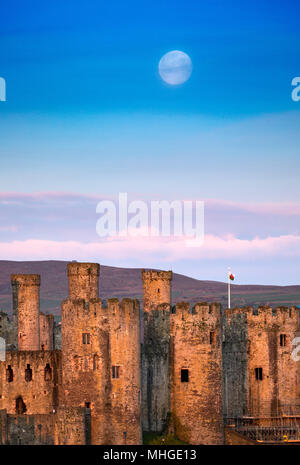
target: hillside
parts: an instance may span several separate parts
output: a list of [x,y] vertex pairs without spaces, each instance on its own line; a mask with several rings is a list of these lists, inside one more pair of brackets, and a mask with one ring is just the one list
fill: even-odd
[[[0,309],[11,314],[12,304],[10,278],[11,273],[37,273],[41,275],[41,310],[59,315],[61,301],[67,297],[67,275],[66,270],[67,262],[59,261],[36,261],[28,262],[0,261]],[[300,304],[300,286],[280,286],[242,285],[232,284],[232,306],[241,305],[247,305],[270,304],[270,306]],[[173,282],[173,303],[184,300],[193,303],[200,301],[217,301],[226,307],[227,291],[227,283],[212,281],[201,281],[182,275],[174,273]],[[111,297],[125,297],[142,298],[142,292],[141,269],[136,269],[101,266],[101,274],[100,297],[104,299]]]

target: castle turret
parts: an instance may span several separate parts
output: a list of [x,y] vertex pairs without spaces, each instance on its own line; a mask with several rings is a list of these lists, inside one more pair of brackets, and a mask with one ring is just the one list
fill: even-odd
[[169,349],[171,289],[172,272],[168,271],[142,270],[142,275],[144,295],[144,341],[142,349],[142,408],[143,430],[148,431],[161,432],[167,425],[167,421],[170,408],[170,381],[169,358]]
[[11,274],[11,280],[13,292],[13,297],[14,315],[17,315],[18,339],[18,350],[40,350],[40,332],[39,311],[40,303],[39,298],[40,280],[40,276],[36,274]]
[[83,263],[73,262],[68,264],[68,273],[69,295],[69,299],[84,299],[85,301],[89,301],[92,299],[97,299],[99,292],[99,283],[100,265],[96,263]]
[[166,303],[171,304],[171,289],[172,271],[164,271],[146,270],[142,270],[143,289],[144,295],[144,311],[147,312],[151,311],[151,309],[155,309],[159,304],[164,304]]

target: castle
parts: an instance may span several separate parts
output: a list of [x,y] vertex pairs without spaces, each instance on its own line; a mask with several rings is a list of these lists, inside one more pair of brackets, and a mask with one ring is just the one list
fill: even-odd
[[107,304],[99,299],[99,287],[100,266],[95,263],[70,262],[68,266],[68,298],[62,302],[61,326],[55,325],[53,316],[41,313],[39,297],[40,275],[12,275],[13,311],[12,322],[4,313],[0,314],[0,336],[7,341],[6,360],[0,362],[0,444],[142,444],[144,432],[168,433],[189,444],[239,444],[255,442],[253,426],[273,438],[279,419],[285,428],[295,423],[294,435],[300,431],[295,411],[300,400],[299,363],[292,359],[292,342],[299,332],[299,311],[296,307],[271,309],[266,307],[226,309],[223,312],[219,303],[198,303],[192,307],[185,301],[172,306],[171,297],[172,271],[142,270],[144,299],[142,310],[137,299],[108,299]]

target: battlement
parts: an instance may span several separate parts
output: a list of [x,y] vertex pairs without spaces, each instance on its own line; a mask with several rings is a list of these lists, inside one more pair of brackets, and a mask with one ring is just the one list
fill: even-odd
[[120,301],[116,298],[111,298],[107,300],[107,304],[104,305],[101,299],[97,298],[98,299],[92,299],[88,302],[83,299],[67,299],[62,302],[62,312],[64,321],[74,321],[78,320],[78,322],[86,320],[90,322],[90,323],[95,322],[104,317],[108,319],[127,315],[133,318],[139,319],[139,301],[136,299],[125,298]]
[[31,350],[25,351],[20,351],[14,350],[16,351],[6,351],[6,358],[5,362],[0,362],[0,364],[18,366],[22,366],[26,362],[38,365],[44,365],[45,362],[54,361],[59,365],[61,358],[61,351],[57,350],[51,350],[29,351]]
[[20,286],[40,286],[40,275],[36,274],[12,274],[11,277],[11,281],[12,285],[17,284]]
[[171,316],[173,320],[194,320],[199,319],[204,321],[205,320],[209,322],[219,322],[221,318],[221,305],[216,303],[210,304],[206,302],[201,302],[197,303],[193,306],[187,302],[178,302],[173,309]]
[[240,315],[241,317],[246,319],[249,325],[257,325],[266,327],[268,326],[273,327],[274,325],[279,326],[298,326],[300,313],[296,307],[286,307],[282,306],[274,308],[267,306],[261,306],[255,310],[251,307],[245,306],[247,307],[239,307],[231,309],[226,309],[224,312],[224,321],[230,325],[233,317],[235,320],[237,315]]
[[155,280],[162,280],[171,281],[172,279],[172,271],[165,271],[147,270],[143,269],[142,272],[142,279],[143,281],[150,280],[150,281]]

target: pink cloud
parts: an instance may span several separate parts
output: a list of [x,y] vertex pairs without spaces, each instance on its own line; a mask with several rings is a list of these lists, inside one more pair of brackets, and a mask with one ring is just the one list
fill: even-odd
[[133,261],[137,264],[157,261],[169,263],[187,259],[191,261],[205,259],[211,260],[222,259],[256,259],[292,257],[300,257],[300,236],[290,235],[262,238],[257,237],[247,240],[238,238],[230,235],[223,237],[219,237],[212,235],[206,235],[203,247],[193,248],[186,247],[186,238],[182,237],[174,239],[165,238],[133,237],[127,237],[123,238],[115,237],[102,241],[85,243],[77,241],[63,241],[37,240],[33,239],[22,241],[0,242],[0,255],[2,259],[11,260],[45,260],[49,259],[68,260],[74,259],[83,261],[96,260],[109,263],[127,260]]

